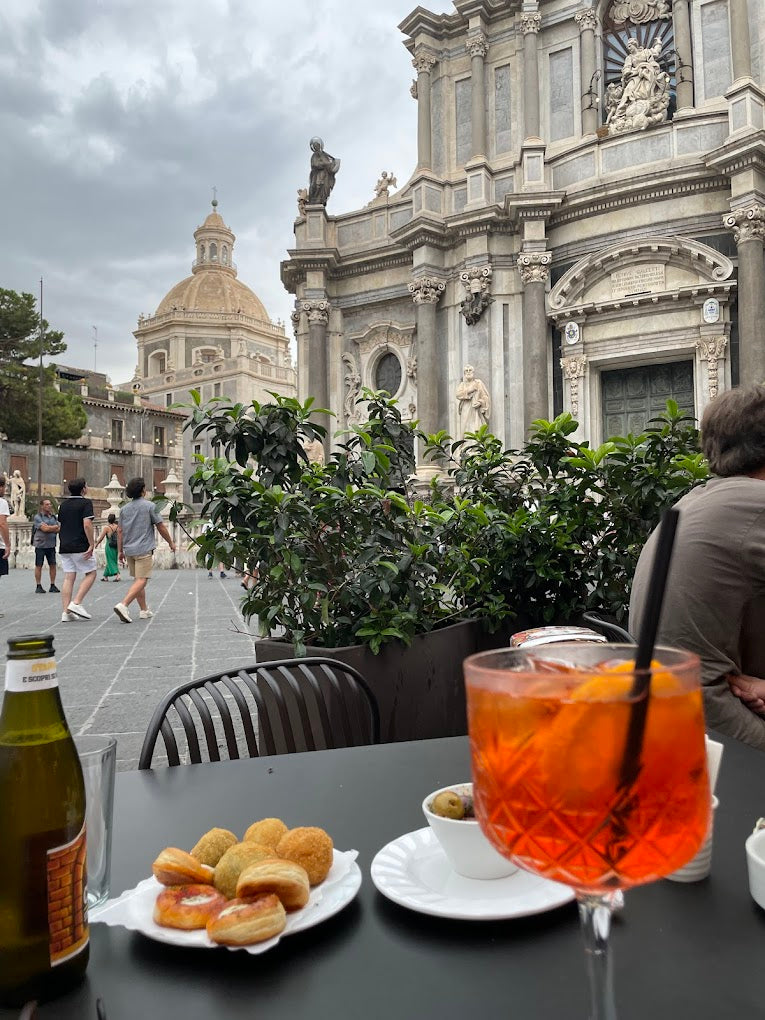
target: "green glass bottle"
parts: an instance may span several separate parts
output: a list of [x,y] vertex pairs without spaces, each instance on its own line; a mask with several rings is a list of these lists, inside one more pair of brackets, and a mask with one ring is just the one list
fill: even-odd
[[81,980],[88,963],[89,939],[86,893],[85,795],[82,770],[59,695],[52,636],[32,636],[10,639],[0,726],[0,1004],[17,1006],[35,998],[40,1001],[54,997]]

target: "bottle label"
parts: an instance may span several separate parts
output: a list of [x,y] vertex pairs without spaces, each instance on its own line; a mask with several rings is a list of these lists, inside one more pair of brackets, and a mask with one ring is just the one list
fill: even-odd
[[47,659],[11,660],[6,662],[5,690],[12,692],[26,692],[54,688],[58,687],[56,663],[55,658]]
[[50,961],[52,968],[75,956],[87,946],[89,939],[87,900],[87,865],[86,832],[84,823],[79,835],[70,843],[47,850],[47,890]]

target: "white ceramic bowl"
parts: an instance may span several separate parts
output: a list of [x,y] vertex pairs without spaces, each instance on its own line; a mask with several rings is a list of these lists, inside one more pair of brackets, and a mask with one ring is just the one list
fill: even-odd
[[759,829],[750,835],[745,842],[750,891],[753,898],[761,908],[765,909],[765,829]]
[[423,813],[454,871],[463,877],[486,880],[504,878],[518,871],[517,867],[495,850],[481,830],[478,822],[474,819],[460,820],[445,818],[435,814],[429,808],[437,794],[447,791],[453,791],[459,795],[472,795],[472,783],[459,783],[444,787],[429,794],[422,803]]

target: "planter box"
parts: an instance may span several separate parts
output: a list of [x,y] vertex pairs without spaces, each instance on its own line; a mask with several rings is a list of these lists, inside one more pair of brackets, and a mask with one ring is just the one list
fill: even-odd
[[[357,669],[369,684],[378,701],[381,719],[381,740],[389,742],[462,735],[467,732],[466,703],[462,663],[467,656],[489,647],[501,646],[502,641],[492,644],[478,622],[466,621],[415,637],[410,648],[398,642],[384,646],[376,656],[364,644],[332,648],[308,647],[306,655],[335,658]],[[273,639],[261,639],[256,644],[256,659],[261,662],[291,657],[295,654],[291,644]]]

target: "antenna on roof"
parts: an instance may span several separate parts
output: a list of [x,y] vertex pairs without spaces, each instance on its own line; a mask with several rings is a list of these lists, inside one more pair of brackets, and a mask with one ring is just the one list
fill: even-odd
[[213,194],[212,205],[214,209],[216,208],[218,204],[217,197],[217,187],[213,185],[212,191],[213,189]]

